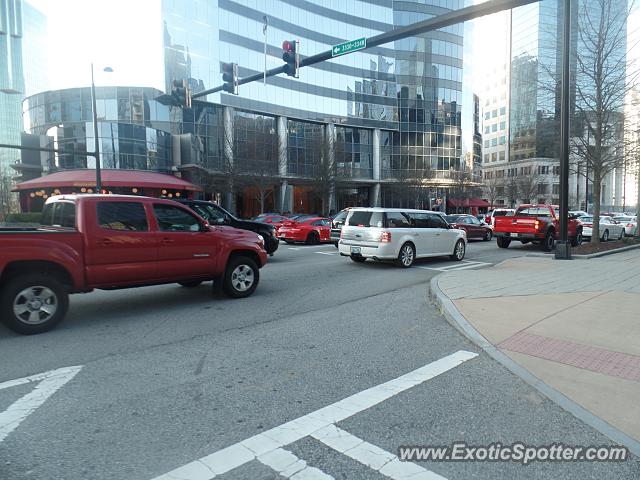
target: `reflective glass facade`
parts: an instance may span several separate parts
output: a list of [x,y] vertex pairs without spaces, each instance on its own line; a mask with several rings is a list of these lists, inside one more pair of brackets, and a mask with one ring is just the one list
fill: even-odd
[[[104,168],[113,168],[170,171],[172,165],[171,132],[179,133],[176,112],[154,100],[161,92],[153,89],[124,87],[97,87],[96,92],[96,107],[100,140],[101,164]],[[23,116],[26,132],[38,135],[46,135],[53,138],[59,149],[65,152],[51,159],[50,169],[95,168],[94,158],[85,154],[94,150],[95,142],[92,121],[91,88],[80,88],[45,92],[26,98],[23,105]]]
[[[465,160],[477,158],[478,169],[481,157],[474,147],[478,140],[474,135],[474,97],[463,103],[462,73],[464,49],[462,24],[439,30],[354,54],[342,56],[302,69],[298,78],[281,75],[239,87],[239,96],[220,93],[209,95],[209,101],[249,111],[287,118],[288,176],[310,175],[317,155],[310,146],[318,139],[322,125],[336,124],[335,149],[338,178],[373,180],[373,129],[380,129],[381,180],[392,180],[397,177],[431,177],[446,184]],[[200,0],[162,0],[165,31],[165,69],[167,86],[175,78],[187,77],[194,88],[210,88],[221,84],[221,62],[238,63],[240,78],[264,71],[266,39],[266,68],[282,66],[281,41],[298,39],[302,57],[328,50],[331,46],[353,38],[368,37],[464,7],[465,0],[436,0],[430,1],[354,0],[347,2],[335,0],[219,0],[211,2]],[[468,141],[463,147],[463,109],[470,119],[466,124]]]
[[[562,51],[561,47],[563,12],[562,3],[559,9],[557,0],[544,0],[540,2],[516,9],[512,14],[511,90],[510,95],[510,129],[509,134],[510,146],[509,159],[515,161],[530,158],[559,158],[558,142],[560,91],[555,86],[561,72]],[[574,31],[570,54],[571,88],[571,97],[570,104],[575,107],[575,94],[576,48],[577,36]],[[577,26],[577,0],[572,0],[572,24]]]

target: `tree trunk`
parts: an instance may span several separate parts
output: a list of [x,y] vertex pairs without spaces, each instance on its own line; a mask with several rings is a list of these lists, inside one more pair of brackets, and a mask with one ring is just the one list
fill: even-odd
[[593,222],[591,242],[594,243],[600,243],[600,224],[599,220],[601,205],[600,206],[601,198],[601,177],[600,172],[594,171],[593,180],[593,189],[592,193],[593,197]]

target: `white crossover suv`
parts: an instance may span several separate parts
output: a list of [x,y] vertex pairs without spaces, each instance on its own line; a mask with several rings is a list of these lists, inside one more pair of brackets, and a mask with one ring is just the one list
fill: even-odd
[[401,267],[407,268],[412,266],[416,258],[440,256],[449,256],[452,260],[461,261],[465,255],[467,240],[464,230],[455,229],[446,222],[441,213],[422,210],[387,208],[353,208],[349,212],[342,230],[338,246],[341,255],[348,256],[355,262],[364,262],[367,258],[375,260],[394,261]]

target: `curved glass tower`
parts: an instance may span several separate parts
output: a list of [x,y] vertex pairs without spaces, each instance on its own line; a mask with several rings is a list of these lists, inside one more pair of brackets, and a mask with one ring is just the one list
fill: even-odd
[[[238,96],[222,93],[210,95],[206,100],[232,109],[234,118],[241,111],[254,115],[263,144],[270,131],[273,138],[269,147],[286,145],[287,169],[277,165],[279,159],[271,158],[272,166],[294,189],[291,208],[314,208],[301,197],[302,206],[296,196],[314,175],[319,145],[326,136],[332,139],[336,165],[336,190],[333,205],[338,208],[351,204],[430,206],[432,197],[439,196],[459,178],[460,171],[473,170],[474,149],[473,122],[463,122],[463,116],[474,119],[474,102],[463,103],[463,24],[447,28],[326,61],[300,70],[299,79],[282,75],[240,86]],[[194,92],[222,84],[221,63],[238,63],[240,78],[283,65],[281,45],[284,40],[299,40],[301,56],[308,56],[328,50],[334,45],[353,39],[371,36],[464,7],[464,0],[351,0],[163,0],[165,82],[168,88],[174,78],[187,78]],[[244,112],[239,126],[234,126],[235,137],[247,135],[249,119]],[[219,157],[224,146],[218,140],[216,148],[207,149]]]

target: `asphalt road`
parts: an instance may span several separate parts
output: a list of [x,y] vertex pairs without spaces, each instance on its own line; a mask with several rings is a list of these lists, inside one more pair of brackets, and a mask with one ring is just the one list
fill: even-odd
[[[459,440],[471,445],[522,442],[533,445],[603,445],[611,442],[545,398],[470,344],[438,314],[426,298],[428,280],[448,268],[483,268],[513,256],[540,253],[537,248],[513,245],[507,250],[498,249],[494,242],[472,242],[462,264],[445,259],[424,260],[408,270],[377,263],[356,264],[336,254],[334,246],[282,246],[263,271],[257,293],[245,300],[211,298],[209,283],[191,290],[172,285],[73,296],[67,319],[54,331],[34,337],[22,337],[0,328],[0,480],[153,479],[182,466],[201,471],[204,464],[191,462],[222,450],[218,457],[239,466],[215,478],[234,479],[320,478],[355,479],[401,478],[414,465],[449,479],[607,479],[639,479],[640,463],[636,458],[620,463],[556,463],[432,462],[402,463],[395,474],[388,458],[405,445],[446,445]],[[337,429],[361,447],[343,453],[335,444],[309,435],[309,425],[331,415],[327,429]],[[241,442],[260,434],[255,442],[282,447],[269,457],[243,460]],[[8,381],[72,366],[80,367],[24,383]],[[467,356],[462,363],[447,364],[457,355]],[[398,377],[426,366],[407,380]],[[299,418],[293,431],[284,423]],[[16,421],[7,426],[8,415]]]

